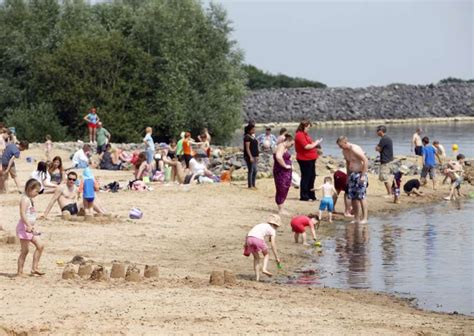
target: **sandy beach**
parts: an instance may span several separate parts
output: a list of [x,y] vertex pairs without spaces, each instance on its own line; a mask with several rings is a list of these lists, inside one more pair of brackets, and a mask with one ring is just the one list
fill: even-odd
[[[260,283],[253,281],[252,260],[242,255],[242,244],[249,229],[276,211],[273,179],[259,179],[256,191],[247,190],[244,182],[198,185],[187,188],[176,185],[153,184],[153,191],[141,192],[121,190],[117,193],[98,193],[97,198],[107,211],[119,217],[91,222],[62,221],[58,207],[54,207],[48,219],[38,221],[43,241],[46,245],[39,267],[47,274],[42,277],[15,278],[19,244],[0,243],[0,282],[1,294],[0,335],[136,334],[260,334],[387,335],[472,335],[474,317],[427,312],[411,307],[408,302],[388,295],[362,290],[342,290],[277,284],[274,279],[266,278]],[[144,265],[159,265],[160,276],[132,283],[119,278],[103,282],[80,279],[62,280],[63,262],[68,262],[77,254],[109,268],[114,260],[138,265],[143,271]],[[402,204],[393,204],[391,199],[383,198],[384,188],[375,175],[370,175],[369,202],[371,216],[387,214],[432,202],[441,202],[448,191],[448,185],[440,185],[437,192],[425,187],[426,196],[422,198],[402,197]],[[272,259],[270,270],[277,276],[305,264],[304,246],[294,244],[288,216],[284,216],[282,226],[278,233],[277,242],[284,269],[280,272]],[[13,234],[19,217],[18,211],[19,195],[10,179],[10,194],[0,195],[1,238]],[[286,205],[291,214],[305,214],[316,210],[317,203],[298,201],[299,191],[292,187]],[[35,163],[27,163],[25,157],[43,158],[40,149],[25,151],[16,165],[23,184],[35,167]],[[103,184],[117,180],[122,186],[131,179],[132,171],[93,171]],[[209,285],[209,274],[215,270],[230,270],[236,275],[237,283],[218,286]],[[36,211],[43,212],[52,195],[40,195],[35,200]],[[145,215],[139,220],[128,220],[128,211],[133,207],[139,207]],[[318,232],[319,237],[326,236],[330,223],[323,222]],[[325,167],[319,165],[317,183],[328,173]],[[25,271],[30,271],[31,251],[25,265]],[[474,190],[472,186],[463,184],[463,193]],[[68,158],[70,153],[57,151],[53,154]],[[336,211],[342,211],[342,202],[338,202]],[[66,168],[71,161],[64,159]]]

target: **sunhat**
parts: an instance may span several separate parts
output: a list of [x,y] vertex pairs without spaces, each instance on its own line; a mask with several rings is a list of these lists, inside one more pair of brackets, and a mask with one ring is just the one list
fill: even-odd
[[406,165],[401,165],[399,169],[399,171],[403,174],[408,174],[410,170],[409,169]]
[[273,214],[269,216],[267,220],[267,223],[276,225],[277,227],[281,226],[281,219],[279,215]]

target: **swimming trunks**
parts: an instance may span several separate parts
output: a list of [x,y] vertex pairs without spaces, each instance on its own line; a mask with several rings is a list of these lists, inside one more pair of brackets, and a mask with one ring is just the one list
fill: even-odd
[[423,156],[423,149],[422,151],[423,147],[421,146],[416,146],[415,149],[415,154],[418,156]]
[[362,181],[361,179],[362,175],[362,173],[358,172],[352,172],[350,175],[348,185],[348,198],[352,200],[361,200],[365,199],[366,195],[367,183],[368,179],[367,174],[364,174],[366,180]]
[[65,206],[61,209],[62,212],[67,211],[72,215],[77,215],[79,211],[76,203],[72,203]]

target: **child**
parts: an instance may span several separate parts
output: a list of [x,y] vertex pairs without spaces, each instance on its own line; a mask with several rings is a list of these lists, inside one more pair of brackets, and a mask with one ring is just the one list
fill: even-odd
[[0,184],[5,184],[8,178],[8,175],[12,177],[17,187],[19,193],[21,194],[19,181],[17,175],[15,163],[14,160],[20,157],[20,152],[28,149],[29,145],[27,141],[21,141],[18,146],[14,142],[9,142],[6,146],[1,159],[2,161],[2,174],[0,174]]
[[52,149],[53,146],[52,139],[51,135],[46,135],[45,139],[46,139],[45,143],[45,147],[46,161],[49,162],[51,161],[51,157]]
[[259,252],[262,252],[263,256],[264,256],[262,272],[271,278],[272,274],[267,270],[269,258],[268,248],[265,242],[265,237],[269,237],[270,244],[277,263],[281,263],[278,256],[276,244],[276,230],[281,224],[280,216],[274,214],[269,217],[265,223],[257,224],[251,229],[246,237],[246,240],[244,246],[244,255],[248,257],[251,253],[254,258],[254,269],[256,277],[256,281],[260,281],[260,259]]
[[399,201],[401,182],[402,176],[408,174],[409,170],[407,166],[403,165],[402,164],[397,172],[394,173],[394,177],[391,188],[392,193],[394,197],[394,203],[399,204],[400,204],[400,199]]
[[337,192],[334,187],[332,183],[332,178],[328,176],[324,178],[324,184],[321,186],[313,189],[311,191],[322,190],[323,197],[320,203],[319,212],[319,220],[322,220],[322,211],[327,210],[328,212],[329,222],[332,223],[332,213],[334,210],[334,204],[333,197]]
[[83,179],[79,187],[79,192],[82,192],[83,196],[83,201],[85,216],[87,218],[93,217],[93,210],[94,206],[95,192],[99,190],[98,184],[95,180],[93,174],[88,167],[83,170]]
[[448,165],[446,172],[447,176],[451,178],[451,187],[450,192],[448,196],[444,197],[445,200],[456,200],[456,195],[455,191],[457,191],[457,196],[462,197],[460,190],[461,184],[463,180],[463,168],[465,156],[462,154],[458,154],[456,158],[457,161],[451,161]]
[[295,243],[299,243],[299,237],[301,234],[303,241],[302,241],[303,245],[309,245],[307,242],[305,229],[309,226],[311,230],[312,237],[316,241],[315,225],[318,223],[318,217],[313,214],[309,214],[308,216],[300,215],[293,217],[290,224],[294,233],[294,237]]
[[423,196],[423,192],[419,190],[419,189],[421,185],[420,180],[416,179],[411,179],[405,183],[403,187],[404,191],[407,195],[407,196],[411,196],[413,194],[417,196]]
[[90,144],[92,144],[96,142],[96,131],[97,125],[100,120],[97,114],[96,113],[96,108],[91,108],[90,113],[85,116],[84,119],[88,124],[88,125]]
[[147,126],[146,130],[146,134],[143,140],[145,146],[146,160],[148,164],[152,164],[153,160],[154,160],[155,150],[155,146],[154,141],[152,137],[152,128]]
[[429,144],[429,138],[425,136],[422,140],[423,146],[422,152],[423,156],[423,166],[421,174],[421,182],[423,186],[427,184],[426,178],[429,173],[429,175],[433,185],[433,190],[436,190],[436,183],[435,179],[436,175],[435,171],[436,159],[436,150],[433,146]]
[[29,251],[29,243],[31,242],[36,248],[33,256],[33,260],[31,274],[41,276],[46,274],[38,270],[38,266],[44,247],[39,238],[40,234],[35,227],[36,217],[36,212],[34,207],[33,200],[40,192],[41,185],[36,179],[30,179],[26,182],[24,195],[21,197],[20,206],[20,219],[17,225],[16,232],[21,244],[21,251],[18,260],[17,276],[23,276],[23,270],[25,261]]

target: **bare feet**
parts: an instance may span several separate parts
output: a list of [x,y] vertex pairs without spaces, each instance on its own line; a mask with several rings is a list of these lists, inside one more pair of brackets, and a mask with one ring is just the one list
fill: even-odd
[[353,220],[349,223],[352,224],[359,224],[359,221],[357,220]]
[[351,218],[355,217],[354,216],[353,214],[348,213],[344,213],[344,217]]
[[16,277],[23,278],[27,276],[26,274],[22,273],[18,273],[17,272]]
[[32,270],[31,273],[31,275],[37,276],[41,276],[45,275],[45,273],[38,270]]
[[360,224],[367,224],[368,222],[368,220],[363,220],[358,223]]
[[273,275],[273,274],[266,270],[262,270],[262,273],[268,276],[268,277],[272,277]]
[[304,247],[305,246],[309,246],[310,244],[306,242],[303,242]]
[[291,214],[287,211],[285,210],[280,210],[279,213],[281,215],[287,216]]

